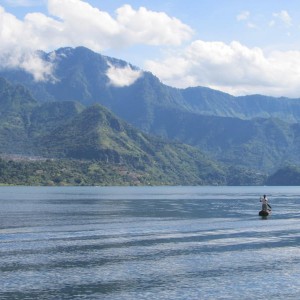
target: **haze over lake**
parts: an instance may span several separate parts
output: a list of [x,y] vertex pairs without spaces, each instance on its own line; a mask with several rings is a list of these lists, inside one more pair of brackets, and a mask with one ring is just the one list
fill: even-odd
[[[272,299],[298,299],[300,292],[300,252],[299,248],[300,232],[299,216],[300,187],[0,187],[0,243],[1,299]],[[257,215],[260,208],[259,197],[266,192],[273,210],[272,216],[263,220]]]

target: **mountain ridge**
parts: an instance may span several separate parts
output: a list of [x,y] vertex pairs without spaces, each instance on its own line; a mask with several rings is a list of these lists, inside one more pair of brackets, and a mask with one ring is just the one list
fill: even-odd
[[[11,164],[2,163],[3,167],[1,172],[6,174],[4,178],[10,177],[19,169],[21,173],[26,170],[26,175],[33,167],[35,175],[30,175],[30,179],[21,182],[36,182],[37,178],[43,182],[47,181],[60,182],[56,177],[60,179],[60,173],[70,174],[71,180],[66,179],[62,182],[75,182],[76,178],[69,173],[76,166],[88,173],[87,177],[76,171],[78,182],[88,182],[94,184],[103,184],[105,178],[110,178],[111,182],[130,182],[134,184],[157,184],[161,183],[170,184],[226,184],[226,170],[217,163],[211,160],[196,148],[176,142],[167,142],[160,138],[149,135],[138,130],[131,125],[120,119],[100,104],[85,107],[75,102],[48,102],[40,103],[32,98],[26,89],[20,89],[3,79],[0,94],[4,91],[8,94],[14,94],[15,89],[20,90],[16,98],[6,99],[8,102],[17,103],[18,105],[7,106],[7,110],[3,110],[3,114],[9,118],[0,117],[0,140],[4,142],[0,144],[0,151],[1,157],[21,157],[38,157],[38,162],[32,165],[19,159],[19,163]],[[67,172],[59,171],[59,160],[65,160],[61,164],[67,168]],[[55,178],[51,178],[47,174],[48,170]],[[18,130],[16,130],[16,120],[18,120]],[[95,174],[88,170],[98,170]],[[7,182],[16,182],[10,178]],[[96,173],[103,174],[99,178]],[[27,103],[31,104],[27,110]],[[51,169],[44,170],[45,166]],[[10,170],[11,166],[14,171]]]
[[235,164],[240,167],[250,168],[257,171],[262,169],[266,172],[272,172],[287,163],[300,163],[296,154],[300,151],[298,122],[300,122],[300,99],[278,98],[259,95],[253,95],[237,97],[204,87],[198,87],[183,89],[172,88],[161,83],[158,78],[145,71],[134,83],[128,86],[120,87],[113,86],[110,82],[107,72],[111,66],[118,68],[130,67],[133,71],[139,69],[124,61],[104,56],[83,47],[76,48],[62,48],[50,53],[42,53],[46,60],[52,59],[55,66],[54,77],[58,80],[49,82],[35,82],[21,70],[1,70],[0,75],[10,79],[14,82],[23,84],[36,97],[39,102],[60,101],[79,101],[83,106],[88,106],[98,103],[106,107],[119,117],[145,133],[197,147],[211,158],[226,164]]
[[[39,89],[32,91],[32,84],[47,92],[47,98],[58,101],[78,101],[86,105],[95,103],[100,103],[106,106],[113,105],[112,101],[118,99],[118,90],[129,90],[141,81],[146,85],[155,86],[152,92],[157,94],[151,100],[161,105],[168,105],[173,104],[181,109],[203,114],[243,118],[248,119],[259,117],[275,117],[280,118],[285,121],[294,122],[300,120],[300,98],[275,97],[262,95],[233,96],[233,95],[206,87],[191,87],[183,89],[171,87],[161,83],[159,79],[149,72],[143,70],[143,75],[132,84],[126,87],[116,87],[110,84],[109,78],[106,73],[112,64],[118,68],[123,68],[129,66],[134,70],[140,69],[125,61],[99,54],[84,47],[79,47],[75,48],[65,47],[48,53],[42,52],[42,57],[48,62],[52,61],[55,66],[53,75],[58,80],[45,82],[34,82],[33,78],[26,72],[19,69],[9,70],[1,70],[0,74],[11,81],[20,83],[27,87],[38,101],[46,101],[39,93]],[[279,113],[288,111],[288,115]],[[164,94],[162,98],[158,97],[162,94]],[[216,106],[221,104],[221,108]],[[27,73],[27,79],[24,79]],[[164,99],[160,102],[158,99]]]

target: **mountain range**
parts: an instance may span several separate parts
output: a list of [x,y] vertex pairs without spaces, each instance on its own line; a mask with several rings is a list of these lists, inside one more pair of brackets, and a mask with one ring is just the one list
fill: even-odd
[[[170,166],[173,161],[177,161],[177,173],[183,165],[190,170],[194,170],[198,160],[205,162],[215,171],[216,184],[229,182],[228,170],[232,169],[239,174],[269,174],[289,164],[299,164],[300,136],[300,99],[277,98],[258,95],[238,97],[204,87],[198,87],[179,89],[164,85],[152,74],[141,70],[124,61],[104,56],[83,47],[76,48],[62,48],[50,53],[39,52],[42,59],[54,66],[51,81],[35,81],[33,76],[21,69],[0,69],[0,89],[0,136],[2,153],[12,153],[42,155],[53,157],[70,157],[78,159],[94,159],[107,160],[113,163],[127,163],[139,165],[138,161],[145,163],[163,166],[163,162]],[[117,85],[110,74],[111,70],[123,71],[128,69],[140,75],[130,84]],[[163,153],[164,159],[157,157],[157,153]],[[194,175],[199,177],[199,169]],[[164,152],[166,148],[171,152]]]
[[[38,103],[23,86],[10,83],[5,78],[0,78],[0,103],[1,107],[0,128],[0,152],[3,157],[26,157],[52,160],[69,159],[80,161],[98,161],[104,163],[108,173],[114,172],[118,176],[127,177],[131,174],[132,180],[128,183],[159,184],[226,184],[226,170],[206,156],[198,149],[177,142],[165,141],[160,138],[143,133],[119,118],[100,104],[91,105],[86,107],[77,102],[71,101],[57,101]],[[87,182],[94,184],[100,183],[104,180],[96,181]]]

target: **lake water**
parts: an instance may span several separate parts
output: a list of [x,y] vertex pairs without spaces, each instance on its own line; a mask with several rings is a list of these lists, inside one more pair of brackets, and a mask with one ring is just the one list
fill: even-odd
[[[300,299],[300,187],[0,187],[0,299],[181,299]],[[259,195],[268,194],[273,210],[271,218],[263,219],[257,215],[260,208]]]

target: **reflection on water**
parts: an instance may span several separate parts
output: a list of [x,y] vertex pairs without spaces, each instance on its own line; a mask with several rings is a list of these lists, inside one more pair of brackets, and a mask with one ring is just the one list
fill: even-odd
[[[300,254],[298,247],[300,241],[299,206],[300,201],[299,188],[273,187],[129,187],[88,188],[70,187],[52,188],[42,187],[0,187],[0,260],[1,280],[0,299],[264,299],[297,299],[300,294],[299,278]],[[266,220],[257,216],[260,209],[259,195],[268,193],[274,214]]]

